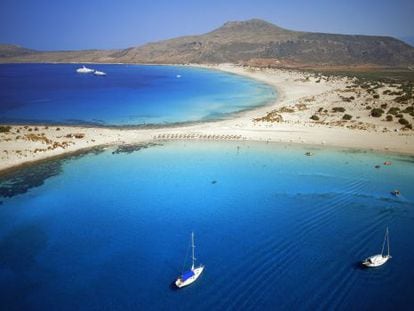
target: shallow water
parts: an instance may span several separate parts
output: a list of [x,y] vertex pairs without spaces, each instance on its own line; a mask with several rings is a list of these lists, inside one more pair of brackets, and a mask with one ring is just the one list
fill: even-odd
[[75,69],[81,66],[73,64],[1,64],[0,69],[0,123],[54,123],[77,124],[125,125],[160,124],[193,121],[199,121],[226,118],[231,113],[266,104],[275,98],[274,90],[269,86],[250,79],[217,71],[179,66],[108,65],[100,64],[91,64],[86,66],[107,72],[106,77],[98,77],[91,74],[78,74]]
[[[313,148],[314,157],[303,156],[307,150],[302,147],[255,143],[216,143],[176,142],[128,153],[114,153],[110,150],[56,163],[56,174],[45,175],[44,181],[30,184],[31,178],[13,180],[26,184],[26,190],[1,198],[0,213],[0,309],[49,310],[97,309],[196,310],[354,309],[407,310],[414,306],[413,288],[414,270],[411,265],[414,259],[414,168],[409,157]],[[170,285],[182,270],[192,229],[196,238],[196,258],[207,267],[196,284],[181,290],[174,290]],[[385,266],[375,269],[362,269],[358,263],[363,258],[380,252],[384,231],[389,226],[392,258]],[[392,161],[392,166],[373,167],[387,160]],[[398,188],[402,194],[398,199],[389,193]],[[2,179],[0,188],[8,182]]]

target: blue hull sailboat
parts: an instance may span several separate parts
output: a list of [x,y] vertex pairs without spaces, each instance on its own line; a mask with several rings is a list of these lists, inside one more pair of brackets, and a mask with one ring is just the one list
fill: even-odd
[[195,268],[195,262],[196,260],[194,252],[195,248],[194,241],[194,234],[192,231],[191,237],[192,257],[192,264],[191,269],[185,272],[180,276],[179,276],[175,282],[175,285],[179,288],[181,288],[189,285],[196,281],[203,271],[205,266],[201,265]]

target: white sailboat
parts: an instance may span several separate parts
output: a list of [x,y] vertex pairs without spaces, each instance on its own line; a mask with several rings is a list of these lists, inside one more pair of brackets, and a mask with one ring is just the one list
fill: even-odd
[[196,260],[194,252],[195,252],[194,238],[194,234],[193,231],[191,235],[192,259],[192,264],[191,269],[185,272],[180,276],[179,276],[175,282],[175,285],[179,288],[181,288],[189,285],[196,281],[203,271],[205,266],[201,265],[195,268],[195,262]]
[[94,70],[86,67],[83,64],[82,68],[79,68],[75,71],[78,73],[90,73],[94,72]]
[[[386,263],[392,257],[390,254],[389,237],[389,233],[388,228],[387,226],[382,247],[381,254],[374,255],[365,259],[362,263],[364,266],[369,267],[377,267],[382,265]],[[385,244],[386,242],[387,244],[387,254],[384,254]]]

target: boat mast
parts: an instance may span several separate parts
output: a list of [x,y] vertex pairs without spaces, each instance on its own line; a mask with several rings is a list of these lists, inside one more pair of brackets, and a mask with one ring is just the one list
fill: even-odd
[[388,258],[390,255],[390,250],[389,239],[389,235],[388,226],[386,230],[387,236],[387,242],[388,254]]
[[194,265],[196,258],[195,260],[194,250],[195,252],[194,238],[194,234],[192,231],[192,270],[194,269]]
[[385,244],[387,240],[388,228],[389,227],[387,227],[384,238],[381,252],[381,254],[384,258],[384,254],[383,254],[384,252]]

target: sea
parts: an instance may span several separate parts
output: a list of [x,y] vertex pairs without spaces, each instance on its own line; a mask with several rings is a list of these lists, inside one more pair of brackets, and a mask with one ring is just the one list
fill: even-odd
[[[137,146],[133,149],[106,148],[40,163],[0,177],[0,310],[413,310],[414,303],[414,157],[353,150],[254,142],[214,142],[177,141]],[[191,232],[195,232],[195,262],[206,267],[199,279],[188,287],[178,290],[172,285],[177,277],[190,266],[189,249]],[[387,226],[389,230],[391,259],[382,267],[369,269],[361,267],[361,259],[380,253]],[[402,194],[397,197],[390,193],[397,188]]]
[[274,102],[276,95],[275,91],[271,86],[237,75],[211,70],[186,66],[156,66],[113,64],[86,64],[88,68],[106,72],[107,76],[96,76],[92,74],[80,74],[75,71],[82,66],[78,64],[0,64],[0,123],[19,124],[74,124],[115,126],[158,125],[216,120],[230,117],[235,113]]

